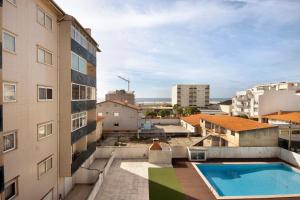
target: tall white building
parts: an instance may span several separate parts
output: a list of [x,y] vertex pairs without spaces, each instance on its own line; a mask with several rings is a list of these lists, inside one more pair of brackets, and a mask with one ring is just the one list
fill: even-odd
[[259,116],[269,114],[274,112],[278,112],[279,110],[288,111],[295,111],[300,110],[300,96],[295,94],[300,90],[300,82],[281,82],[279,83],[259,85],[252,88],[242,91],[237,92],[235,97],[233,97],[232,102],[232,109],[233,115],[246,115],[252,118],[258,118]]
[[189,107],[187,106],[198,107],[204,107],[209,105],[209,85],[199,84],[179,84],[172,87],[172,105],[176,104],[183,107]]

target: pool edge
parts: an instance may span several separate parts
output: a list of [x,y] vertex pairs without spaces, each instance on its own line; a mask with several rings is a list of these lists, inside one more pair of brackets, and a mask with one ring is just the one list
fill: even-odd
[[291,165],[288,164],[283,162],[242,162],[244,163],[237,162],[211,163],[203,163],[191,162],[192,165],[204,182],[211,192],[212,192],[216,199],[220,200],[247,199],[259,199],[278,198],[299,198],[300,196],[300,194],[294,194],[274,195],[264,195],[244,196],[223,196],[225,197],[220,196],[213,186],[210,183],[206,178],[204,174],[200,171],[196,165],[199,164],[212,164],[210,165],[217,164],[257,164],[276,163],[280,163],[288,166],[299,173],[300,173],[300,170]]

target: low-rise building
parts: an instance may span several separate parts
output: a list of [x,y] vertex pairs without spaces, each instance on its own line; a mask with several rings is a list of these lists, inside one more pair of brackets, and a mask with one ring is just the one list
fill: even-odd
[[180,123],[184,128],[193,133],[200,133],[201,135],[200,121],[201,117],[200,119],[201,114],[197,114],[193,115],[185,117],[181,117],[180,122]]
[[193,145],[208,146],[218,146],[239,147],[243,147],[278,146],[278,127],[265,123],[261,123],[253,120],[236,117],[225,115],[215,115],[199,114],[193,118],[200,119],[199,122],[200,127],[203,138],[202,138]]
[[135,95],[133,91],[117,90],[116,91],[112,91],[107,93],[105,97],[105,100],[113,100],[117,101],[126,102],[126,103],[134,105],[135,103]]
[[176,104],[182,107],[205,107],[209,105],[209,85],[193,84],[179,84],[172,87],[172,106],[176,105]]
[[260,118],[258,117],[264,115],[275,112],[279,110],[291,111],[300,110],[300,96],[296,94],[300,87],[300,83],[294,82],[283,82],[279,83],[260,85],[254,87],[246,90],[237,92],[235,97],[232,99],[233,115],[246,115],[251,118]]
[[142,117],[140,108],[137,106],[123,102],[119,101],[107,100],[108,101],[101,102],[97,104],[97,115],[103,117],[104,117],[103,122],[103,133],[121,133],[134,132],[136,133],[141,126],[140,122]]
[[268,122],[269,124],[279,126],[279,146],[288,149],[299,152],[300,150],[300,112],[285,112],[279,111],[281,112],[274,113],[267,115],[262,116],[262,121],[264,122]]

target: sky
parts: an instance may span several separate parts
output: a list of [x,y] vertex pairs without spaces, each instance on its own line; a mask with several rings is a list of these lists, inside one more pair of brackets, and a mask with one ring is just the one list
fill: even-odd
[[67,13],[74,16],[85,27],[91,28],[93,37],[97,40],[102,51],[97,56],[97,82],[98,98],[102,98],[106,92],[118,89],[127,89],[127,83],[117,78],[118,75],[131,79],[131,90],[135,91],[136,97],[170,97],[172,85],[185,83],[210,84],[210,91],[211,97],[233,97],[236,91],[242,90],[258,84],[285,81],[300,81],[300,0],[183,0],[179,1],[171,0],[56,0],[59,6]]

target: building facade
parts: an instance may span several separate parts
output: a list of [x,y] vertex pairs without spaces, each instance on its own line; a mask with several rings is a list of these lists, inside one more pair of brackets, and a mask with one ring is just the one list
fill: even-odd
[[142,115],[140,108],[134,105],[133,105],[118,101],[113,101],[109,100],[111,101],[105,101],[97,104],[97,112],[98,116],[104,117],[103,122],[103,132],[104,134],[115,133],[128,133],[130,132],[137,133],[138,129],[140,129],[141,125],[141,121]]
[[133,91],[117,90],[116,91],[112,91],[107,93],[105,97],[105,100],[113,100],[117,101],[126,102],[126,103],[134,105],[135,103],[135,95]]
[[[4,167],[4,191],[2,195],[2,199],[56,199],[63,198],[76,182],[74,176],[82,164],[89,159],[95,149],[96,133],[96,53],[98,49],[98,45],[86,29],[82,28],[75,18],[68,15],[52,0],[3,0],[1,9],[2,47],[2,66],[1,70],[2,84],[1,99],[3,103],[3,133],[0,142],[3,147],[3,154],[0,160]],[[0,167],[0,182],[1,178],[1,165]]]
[[172,104],[173,106],[177,104],[178,105],[182,107],[198,107],[202,108],[208,106],[209,104],[209,99],[210,89],[209,85],[191,84],[192,85],[183,84],[179,84],[172,87]]
[[249,89],[242,91],[237,92],[235,97],[233,97],[232,102],[232,115],[246,115],[249,117],[254,118],[274,112],[276,112],[279,110],[291,111],[300,110],[300,96],[296,95],[298,90],[300,89],[300,83],[281,82],[283,83],[259,85]]
[[265,123],[261,123],[253,120],[236,117],[225,115],[217,115],[199,114],[194,116],[194,119],[199,119],[199,124],[201,131],[202,136],[203,136],[200,140],[195,142],[195,145],[206,146],[208,147],[213,146],[240,147],[259,147],[278,146],[278,127]]
[[286,149],[300,153],[300,112],[289,112],[279,111],[279,112],[266,115],[262,116],[260,120],[263,122],[279,127],[279,139],[278,137],[279,146]]

